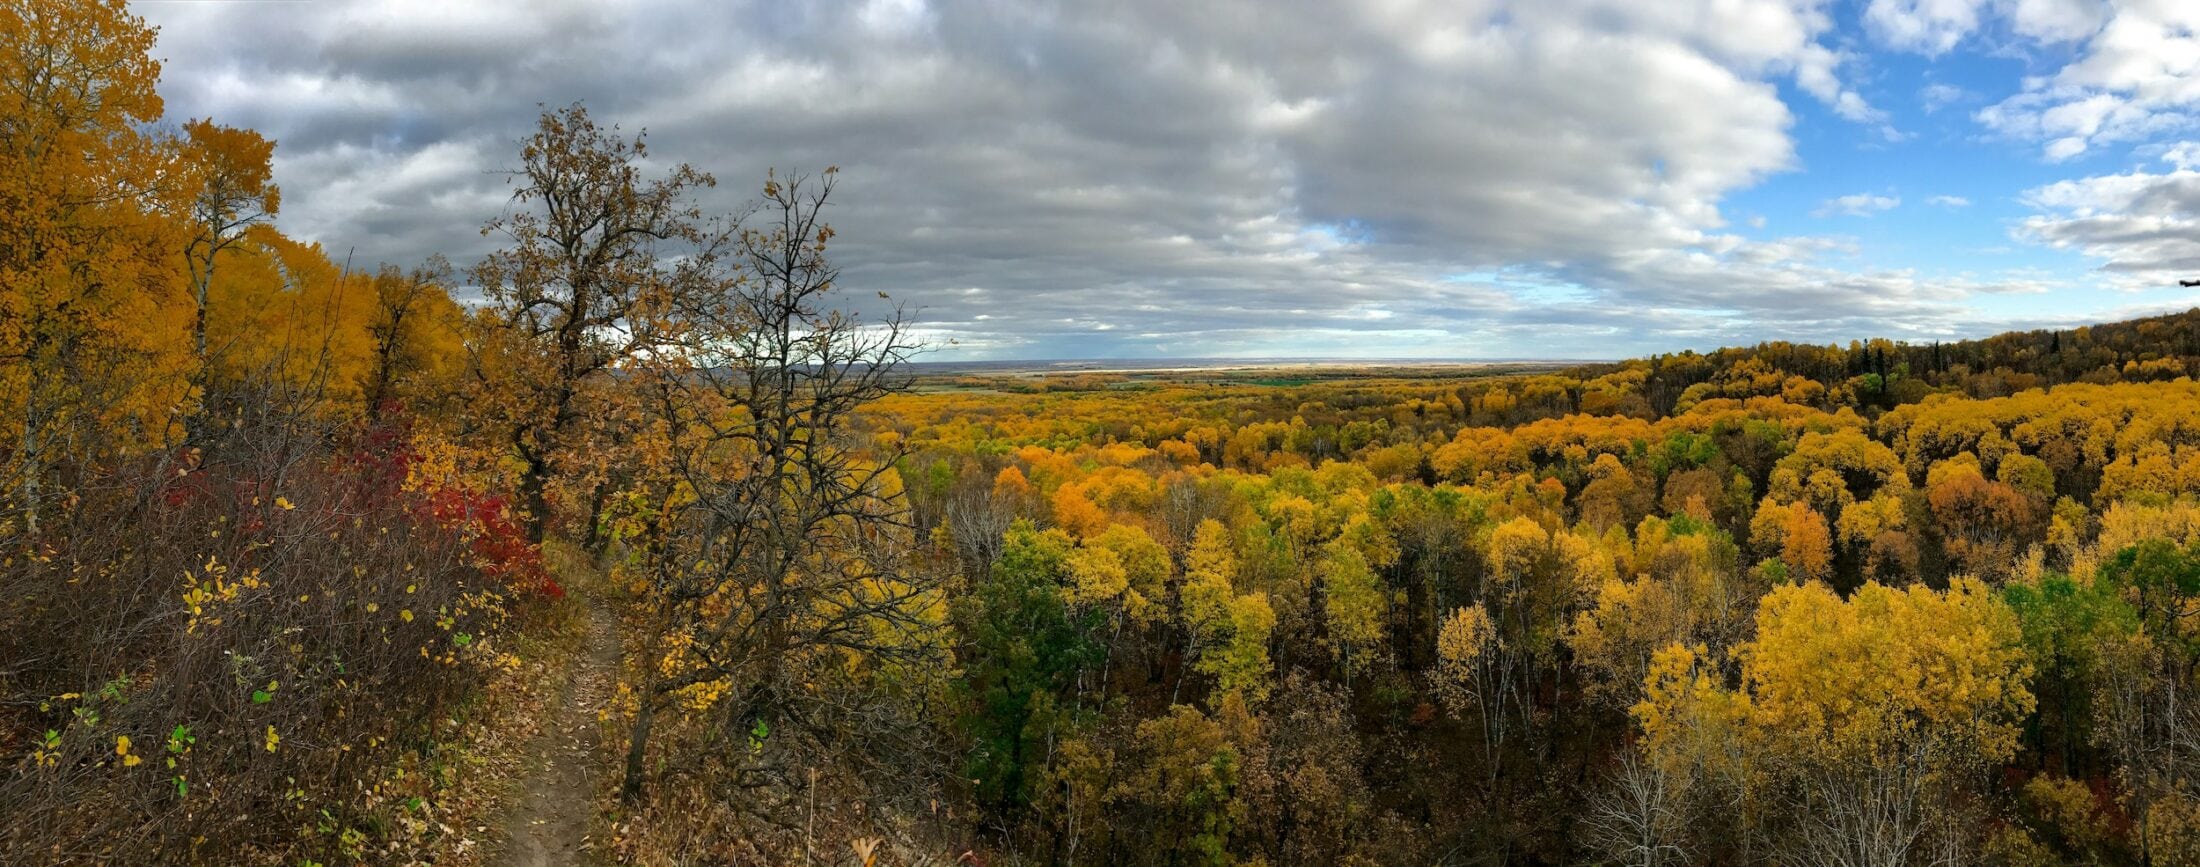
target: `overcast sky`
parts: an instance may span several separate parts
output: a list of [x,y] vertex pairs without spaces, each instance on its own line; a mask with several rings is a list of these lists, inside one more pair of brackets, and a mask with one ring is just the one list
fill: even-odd
[[1941,338],[2121,317],[2200,304],[2174,278],[2200,276],[2200,2],[2049,0],[1565,0],[1323,3],[1275,0],[729,2],[698,0],[502,3],[483,0],[139,0],[134,9],[158,26],[169,114],[253,127],[276,139],[283,229],[360,263],[410,264],[439,251],[464,266],[494,243],[478,227],[508,205],[503,176],[540,107],[582,100],[600,120],[648,133],[656,160],[690,162],[721,178],[707,206],[729,212],[754,193],[767,169],[843,168],[833,218],[851,300],[893,292],[953,358],[1272,356],[1603,358],[1776,339]]

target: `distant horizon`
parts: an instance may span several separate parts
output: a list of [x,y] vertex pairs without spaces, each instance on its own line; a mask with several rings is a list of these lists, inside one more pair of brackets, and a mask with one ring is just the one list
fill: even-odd
[[1513,364],[1537,364],[1608,363],[1626,360],[1631,357],[1601,358],[1496,358],[1456,357],[1452,358],[1317,356],[1186,356],[1178,357],[1006,358],[961,360],[912,360],[907,364],[944,367],[1035,366],[1079,366],[1106,365],[1134,369],[1152,369],[1186,365],[1217,366],[1249,366],[1295,364],[1324,365],[1357,364],[1411,366],[1459,366]]
[[[1581,356],[1399,356],[1325,355],[1265,355],[1034,357],[942,359],[925,358],[908,363],[934,366],[963,367],[1033,365],[1112,365],[1145,369],[1191,364],[1214,366],[1270,364],[1379,364],[1405,366],[1505,364],[1563,365],[1616,363],[1645,357],[1693,352],[1701,354],[1729,348],[1742,348],[1775,341],[1776,337],[1755,341],[1662,349],[1607,357]],[[1958,336],[1918,338],[1881,335],[1812,341],[1789,341],[1805,345],[1840,346],[1853,342],[1887,339],[1899,344],[1922,345],[1982,340],[2006,334],[2065,330],[2155,318],[2200,310],[2200,305],[2178,305],[2159,310],[2139,311],[2113,318],[2078,317],[2066,320],[2021,323]]]

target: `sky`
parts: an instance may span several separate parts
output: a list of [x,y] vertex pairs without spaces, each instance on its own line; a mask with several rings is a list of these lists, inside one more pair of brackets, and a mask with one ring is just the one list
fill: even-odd
[[756,195],[766,173],[841,168],[830,217],[851,308],[891,292],[942,360],[1159,357],[1609,358],[1773,340],[1948,339],[2189,309],[2200,297],[2176,278],[2200,278],[2200,3],[2193,0],[1449,0],[1106,0],[762,0],[137,0],[132,9],[158,27],[168,114],[254,128],[275,139],[282,229],[359,265],[410,265],[438,252],[464,267],[498,244],[479,227],[511,206],[507,170],[541,109],[582,101],[596,119],[648,137],[654,169],[686,161],[720,179],[701,205],[731,214]]

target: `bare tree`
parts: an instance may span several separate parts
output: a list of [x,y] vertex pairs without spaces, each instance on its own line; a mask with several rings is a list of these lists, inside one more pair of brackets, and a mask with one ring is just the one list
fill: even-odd
[[1686,789],[1685,780],[1675,780],[1662,764],[1642,758],[1634,749],[1624,749],[1604,788],[1589,804],[1583,820],[1583,839],[1611,863],[1642,867],[1687,863],[1689,855],[1680,838],[1688,820],[1682,801]]
[[1831,867],[1902,867],[1921,851],[1932,825],[1941,790],[1934,785],[1955,769],[1934,760],[1937,745],[1921,737],[1844,761],[1821,761],[1796,776],[1802,808],[1796,814],[1795,863]]
[[531,537],[540,542],[548,515],[547,486],[590,414],[589,385],[659,344],[681,293],[696,287],[715,262],[723,234],[714,232],[687,197],[716,183],[711,176],[682,163],[660,179],[644,180],[641,165],[648,152],[642,136],[625,140],[613,129],[599,128],[579,104],[542,113],[536,134],[524,144],[513,201],[528,207],[490,221],[482,232],[506,234],[512,246],[487,256],[471,273],[486,295],[492,323],[508,345],[492,365],[476,364],[484,398],[525,467],[519,480]]
[[833,186],[831,169],[818,179],[773,177],[764,187],[763,226],[741,231],[731,260],[739,266],[710,291],[682,299],[681,334],[641,366],[655,466],[623,520],[629,577],[644,585],[637,710],[629,734],[624,793],[635,799],[652,776],[650,745],[659,718],[674,707],[704,722],[715,740],[745,748],[681,751],[682,761],[725,763],[711,778],[744,793],[743,807],[754,806],[757,792],[788,791],[814,761],[832,755],[875,763],[866,778],[901,779],[906,742],[922,738],[923,725],[884,695],[879,678],[935,671],[939,638],[935,583],[907,570],[917,537],[893,466],[902,454],[867,447],[851,420],[867,403],[907,387],[899,368],[918,348],[898,310],[881,322],[867,324],[829,304],[837,272],[823,255],[833,232],[821,219]]
[[989,573],[1002,548],[1005,534],[1018,516],[1016,506],[1007,495],[989,486],[967,484],[959,486],[945,498],[943,517],[956,552],[961,559],[967,575],[983,576]]

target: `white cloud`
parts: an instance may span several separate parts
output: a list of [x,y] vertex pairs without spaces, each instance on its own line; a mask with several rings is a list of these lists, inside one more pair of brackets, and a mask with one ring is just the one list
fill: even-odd
[[1954,209],[1966,208],[1972,204],[1970,200],[1964,197],[1949,195],[1936,195],[1927,199],[1928,203],[1943,207]]
[[1888,117],[1885,112],[1872,106],[1857,92],[1843,85],[1837,73],[1839,66],[1852,60],[1850,56],[1814,43],[1805,46],[1798,52],[1794,75],[1797,86],[1831,108],[1837,115],[1852,122],[1885,126]]
[[[2011,34],[2042,43],[2072,42],[2093,34],[2104,22],[2108,7],[2116,4],[2102,0],[1869,0],[1863,15],[1865,27],[1879,42],[1893,48],[1933,56],[1946,53],[1981,30],[1993,18],[2005,19]],[[2138,0],[2142,5],[2160,0]]]
[[1896,48],[1936,56],[1948,51],[1977,27],[1983,0],[1869,0],[1862,19],[1869,30],[1882,42]]
[[2004,0],[1998,5],[2010,19],[2016,33],[2047,43],[2071,42],[2090,36],[2100,28],[2111,5],[2099,0]]
[[1897,196],[1866,193],[1858,193],[1827,200],[1812,212],[1814,216],[1821,217],[1836,216],[1866,217],[1898,207],[1902,200]]
[[2138,141],[2169,130],[2192,126],[2200,101],[2200,4],[2170,0],[2132,0],[2115,4],[2105,19],[2098,7],[2042,3],[2019,4],[2015,23],[2040,40],[2086,40],[2076,58],[2052,74],[2027,79],[2021,92],[1975,114],[1978,121],[2000,134],[2041,142],[2046,159],[2057,161],[2076,157],[2102,145]]
[[[1974,120],[1999,135],[2035,143],[2047,161],[2071,160],[2107,145],[2135,142],[2200,123],[2200,2],[2185,0],[1869,0],[1861,20],[1877,43],[1937,58],[1969,39],[1992,40],[1993,50],[2043,60],[2068,57],[2050,72],[2025,78],[2018,92],[1973,112]],[[1920,106],[1929,113],[1969,97],[1953,85],[1932,84],[1919,91]]]
[[1940,83],[1935,83],[1921,88],[1918,95],[1921,106],[1927,113],[1933,113],[1952,104],[1969,99],[1973,96],[1961,87]]

